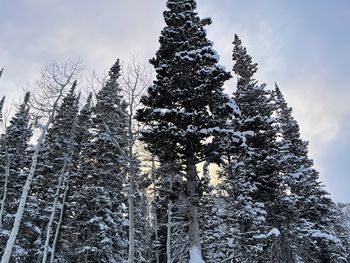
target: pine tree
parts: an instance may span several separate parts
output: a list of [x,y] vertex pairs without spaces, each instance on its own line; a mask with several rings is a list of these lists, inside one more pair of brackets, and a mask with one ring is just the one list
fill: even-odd
[[41,80],[37,82],[39,90],[43,91],[43,94],[36,94],[39,96],[39,100],[45,99],[52,102],[48,105],[44,105],[37,100],[33,99],[39,104],[39,108],[42,109],[45,107],[48,114],[48,118],[45,125],[41,125],[41,131],[36,145],[33,149],[33,153],[30,168],[25,183],[23,187],[21,196],[11,232],[8,241],[7,241],[5,250],[1,260],[2,263],[6,263],[10,262],[13,249],[18,238],[18,234],[24,218],[24,212],[27,205],[28,197],[32,184],[33,179],[36,174],[36,170],[39,156],[47,131],[53,120],[57,111],[58,105],[62,97],[65,92],[65,88],[71,83],[72,78],[76,75],[79,70],[79,62],[68,62],[61,66],[54,64],[49,66],[43,70]]
[[24,231],[20,231],[19,238],[30,236],[35,237],[35,241],[30,244],[30,252],[26,260],[33,260],[42,261],[43,256],[46,262],[54,235],[54,229],[58,221],[59,213],[58,207],[62,205],[61,200],[66,173],[70,164],[70,156],[74,150],[74,128],[76,124],[76,119],[78,111],[78,99],[76,93],[76,82],[74,82],[68,94],[64,97],[50,128],[48,130],[39,159],[37,170],[37,175],[34,179],[34,181],[25,215],[24,224],[32,226],[32,232],[28,233]]
[[[0,138],[0,150],[1,188],[0,195],[2,199],[1,203],[0,220],[1,244],[1,248],[4,248],[13,223],[13,219],[18,207],[21,192],[25,181],[30,159],[30,153],[28,148],[28,144],[32,134],[32,128],[30,123],[29,104],[30,93],[26,93],[23,103],[20,106],[17,112],[11,120],[9,127],[7,127],[5,134],[2,134]],[[21,258],[26,253],[23,242],[19,240],[15,248],[14,254],[17,258]],[[3,252],[1,249],[1,255]]]
[[288,192],[284,200],[284,205],[286,212],[285,220],[282,225],[282,233],[285,233],[285,238],[289,244],[285,244],[282,251],[289,256],[284,262],[294,262],[297,258],[304,261],[315,260],[318,262],[346,262],[345,258],[349,256],[347,251],[348,241],[338,237],[339,232],[344,232],[335,230],[343,229],[341,221],[341,217],[340,213],[319,181],[319,174],[313,167],[313,162],[308,157],[308,143],[304,141],[300,138],[299,126],[292,115],[292,109],[289,108],[277,84],[275,90],[276,95],[277,115],[281,138],[280,143],[281,165],[284,185],[287,186]]
[[84,219],[85,211],[81,208],[84,208],[86,198],[85,193],[85,189],[88,181],[83,172],[85,167],[84,164],[88,163],[90,151],[89,150],[92,144],[92,94],[89,94],[86,102],[79,114],[75,140],[76,140],[75,151],[72,162],[73,162],[69,184],[69,195],[67,198],[67,203],[65,213],[65,223],[62,227],[60,241],[59,251],[57,251],[57,257],[61,259],[64,262],[83,262],[83,257],[79,256],[84,252],[79,250],[83,245],[84,240],[80,234],[80,228],[85,222],[85,217]]
[[[71,243],[66,246],[75,248],[70,258],[71,262],[122,262],[127,259],[127,220],[125,216],[127,215],[125,186],[127,178],[126,164],[123,156],[127,144],[126,129],[126,105],[122,98],[118,80],[120,68],[118,60],[110,70],[108,81],[98,93],[96,98],[97,102],[93,110],[93,115],[89,137],[91,143],[84,140],[78,172],[79,177],[72,180],[81,180],[81,184],[72,184],[72,192],[69,198],[69,208],[72,224],[68,226],[74,230],[75,244]],[[116,140],[123,152],[119,152],[113,141]],[[73,212],[74,208],[78,209]]]
[[146,142],[150,151],[162,160],[169,161],[174,160],[181,165],[181,170],[185,171],[187,200],[189,225],[188,232],[191,260],[195,257],[201,258],[201,243],[199,231],[198,199],[200,195],[200,184],[196,168],[196,164],[207,158],[211,154],[208,150],[209,146],[206,140],[222,130],[228,113],[232,111],[228,97],[223,94],[223,84],[231,75],[218,65],[218,56],[212,47],[212,43],[206,37],[204,26],[211,24],[211,19],[200,19],[195,11],[196,5],[195,0],[172,0],[167,2],[168,11],[163,12],[166,26],[162,31],[160,39],[160,47],[155,58],[150,61],[155,68],[157,75],[153,84],[148,90],[148,95],[142,98],[143,107],[138,113],[137,119],[147,124],[148,128],[144,130],[142,140]]
[[233,127],[245,136],[239,148],[228,149],[228,162],[220,173],[221,180],[220,189],[224,194],[224,198],[227,203],[227,212],[224,219],[230,223],[231,239],[235,238],[235,246],[229,257],[241,262],[273,262],[274,259],[266,258],[272,240],[279,232],[274,225],[276,220],[273,210],[275,201],[279,199],[281,192],[281,183],[278,176],[277,149],[275,144],[276,136],[276,131],[273,117],[274,105],[272,101],[272,93],[266,89],[265,85],[259,85],[253,77],[257,70],[257,64],[253,63],[251,57],[247,53],[246,48],[242,46],[241,40],[235,34],[233,55],[234,65],[233,70],[237,77],[237,89],[232,96],[240,110],[240,114],[233,121]]

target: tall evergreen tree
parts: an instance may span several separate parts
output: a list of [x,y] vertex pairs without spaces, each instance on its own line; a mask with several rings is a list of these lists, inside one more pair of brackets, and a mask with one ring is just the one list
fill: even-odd
[[[108,81],[98,93],[96,98],[97,102],[93,110],[93,115],[90,132],[87,137],[91,139],[91,143],[84,141],[78,173],[80,177],[72,180],[81,180],[81,185],[73,184],[69,200],[69,214],[73,229],[76,244],[67,244],[75,249],[73,258],[69,259],[74,262],[124,262],[127,258],[127,216],[125,186],[127,178],[126,164],[123,156],[127,144],[126,131],[126,105],[122,98],[118,80],[120,69],[118,60],[110,70]],[[121,152],[112,141],[118,141]],[[86,125],[90,122],[87,117]],[[73,208],[78,209],[73,212]]]
[[[17,112],[11,120],[10,124],[5,133],[0,136],[0,162],[1,188],[0,195],[2,199],[1,204],[0,219],[1,247],[4,248],[10,232],[13,222],[14,216],[17,210],[21,192],[26,178],[26,173],[29,165],[30,157],[30,153],[28,149],[28,144],[32,134],[32,127],[30,123],[29,102],[30,94],[26,93],[23,103],[20,106]],[[14,253],[17,258],[21,258],[26,253],[23,242],[18,239]],[[1,254],[3,253],[1,248]]]
[[[85,175],[84,170],[85,166],[89,161],[90,148],[92,144],[92,94],[89,94],[86,103],[80,112],[78,119],[76,138],[76,150],[72,162],[71,176],[69,182],[69,191],[65,213],[64,225],[62,227],[59,245],[57,253],[57,258],[61,259],[62,262],[84,262],[85,255],[82,249],[84,243],[83,236],[80,232],[84,226],[86,218],[84,218],[86,214],[84,208],[86,200],[85,192],[88,179]],[[90,166],[91,171],[94,169]]]
[[271,92],[265,89],[265,85],[259,85],[253,77],[257,69],[257,64],[253,63],[251,57],[247,53],[246,48],[242,46],[241,40],[235,34],[233,55],[234,65],[233,70],[237,77],[237,91],[232,95],[242,113],[233,120],[233,126],[245,136],[239,148],[228,149],[228,163],[220,173],[221,181],[220,187],[228,204],[225,218],[231,225],[231,237],[235,238],[235,247],[230,256],[239,262],[266,262],[275,260],[266,258],[267,251],[270,247],[273,237],[280,234],[274,225],[276,219],[272,212],[274,203],[279,197],[281,190],[281,183],[278,176],[278,166],[276,157],[277,149],[275,144],[276,136],[276,130],[272,116],[274,109]]
[[[46,124],[40,127],[41,129],[37,144],[33,149],[33,153],[30,168],[24,185],[16,214],[9,238],[6,244],[5,250],[1,260],[2,263],[6,263],[10,262],[12,252],[16,242],[20,228],[23,224],[22,223],[24,213],[27,203],[29,193],[31,189],[32,182],[36,174],[36,170],[39,156],[47,131],[54,118],[57,111],[58,105],[64,93],[66,87],[70,84],[72,79],[79,69],[79,62],[70,63],[66,62],[62,67],[56,64],[49,66],[43,70],[41,79],[38,83],[38,88],[44,92],[39,95],[39,100],[44,99],[51,102],[47,109],[49,115]],[[42,103],[38,103],[40,108],[42,109],[44,105]]]
[[[300,137],[299,125],[292,116],[292,110],[287,104],[277,84],[275,89],[278,121],[281,138],[279,142],[280,150],[281,173],[283,177],[283,182],[286,186],[288,190],[288,194],[284,197],[284,208],[286,216],[281,229],[282,236],[285,235],[285,239],[282,243],[282,252],[286,257],[283,262],[294,262],[298,259],[307,262],[314,259],[318,262],[346,262],[345,258],[349,256],[347,251],[348,241],[338,237],[338,234],[344,230],[342,226],[340,213],[321,184],[319,180],[319,174],[313,167],[313,162],[308,157],[308,143],[302,140]],[[336,229],[343,229],[337,233]]]
[[189,226],[188,232],[191,260],[195,258],[201,258],[201,240],[199,234],[200,219],[198,213],[198,199],[200,195],[200,183],[195,165],[209,156],[207,139],[220,132],[225,125],[225,121],[229,112],[233,111],[228,97],[223,94],[223,83],[230,78],[230,74],[217,64],[219,57],[212,47],[212,43],[206,37],[205,26],[211,23],[210,18],[200,19],[195,11],[197,3],[193,0],[168,0],[167,5],[168,9],[164,13],[166,27],[162,30],[160,38],[160,48],[157,52],[155,58],[150,61],[155,68],[157,75],[153,84],[148,90],[148,95],[142,98],[143,107],[138,113],[137,119],[147,124],[148,128],[144,130],[142,140],[146,142],[150,151],[161,159],[168,155],[172,158],[164,161],[176,160],[185,172],[187,201]]
[[47,133],[38,162],[37,175],[34,179],[34,181],[25,215],[25,224],[31,225],[33,229],[33,233],[28,233],[20,231],[19,237],[30,235],[36,237],[36,241],[30,244],[30,253],[27,260],[42,260],[42,257],[47,257],[53,238],[53,230],[58,221],[59,211],[58,207],[61,205],[64,177],[68,168],[70,156],[74,150],[74,131],[76,124],[78,109],[78,99],[76,93],[76,82],[74,82],[68,94],[64,97],[60,106]]

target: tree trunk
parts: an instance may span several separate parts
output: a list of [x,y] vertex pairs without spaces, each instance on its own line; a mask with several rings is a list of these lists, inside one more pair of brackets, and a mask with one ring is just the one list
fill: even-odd
[[131,111],[129,118],[128,128],[129,138],[129,148],[128,152],[129,170],[130,180],[129,195],[128,199],[129,207],[129,251],[128,262],[130,263],[134,263],[135,261],[135,211],[134,207],[135,191],[135,171],[133,155],[133,143],[134,137],[133,139],[132,122],[132,113]]
[[281,255],[283,262],[288,263],[293,263],[295,262],[293,257],[293,253],[287,238],[286,238],[285,234],[281,233]]
[[[159,245],[158,228],[158,223],[157,210],[157,206],[155,203],[152,208],[153,208],[153,213],[154,227],[155,241],[157,245],[156,246],[155,251],[156,263],[159,263],[159,250],[158,243]],[[153,154],[152,156],[152,171],[153,197],[153,202],[157,201],[156,200],[157,195],[156,190],[156,183],[155,166],[155,162]]]
[[4,253],[2,257],[1,263],[8,263],[10,260],[12,252],[21,223],[27,199],[30,189],[31,185],[36,169],[38,159],[42,144],[46,135],[48,128],[53,120],[57,106],[56,105],[62,94],[57,98],[57,99],[50,114],[50,116],[44,128],[43,129],[36,145],[36,149],[33,155],[32,160],[31,168],[24,186],[16,215],[9,239],[8,239]]
[[[166,247],[167,259],[167,263],[172,263],[173,259],[172,261],[171,241],[172,221],[172,201],[170,200],[169,199],[167,215],[168,216],[167,225],[167,238]],[[174,170],[171,170],[169,181],[170,179],[169,190],[172,191],[173,191],[173,175],[172,171]],[[173,166],[170,166],[170,169],[174,169],[173,168]]]
[[199,182],[198,181],[196,166],[193,152],[192,147],[187,146],[187,165],[186,169],[187,175],[187,189],[188,199],[187,197],[188,207],[189,228],[188,230],[190,250],[190,263],[194,262],[198,263],[200,262],[204,262],[202,259],[201,247],[200,236],[199,217],[197,201],[197,190]]
[[8,157],[7,160],[5,168],[5,176],[4,191],[2,200],[1,204],[0,215],[0,230],[2,226],[2,224],[3,216],[5,212],[5,206],[7,195],[8,188],[8,184],[10,172],[10,161]]
[[66,201],[68,194],[69,189],[70,171],[70,167],[67,172],[65,186],[61,208],[59,218],[59,220],[57,224],[54,239],[52,245],[52,249],[51,254],[50,263],[54,263],[55,252],[57,244],[61,226],[63,221],[64,209]]
[[64,176],[67,164],[67,162],[65,159],[64,163],[59,179],[59,181],[55,195],[54,201],[52,207],[52,209],[49,222],[47,226],[47,230],[45,242],[44,246],[44,250],[43,254],[42,263],[46,263],[48,255],[50,239],[51,237],[52,228],[56,212],[59,196],[61,188],[63,181]]

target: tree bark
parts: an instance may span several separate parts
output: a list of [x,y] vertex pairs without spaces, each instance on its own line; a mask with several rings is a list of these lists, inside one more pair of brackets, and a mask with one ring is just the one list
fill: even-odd
[[195,259],[191,258],[195,255],[191,252],[196,251],[198,257],[202,258],[201,249],[199,218],[197,200],[197,194],[198,194],[197,190],[199,182],[198,183],[197,171],[192,146],[190,143],[187,147],[187,165],[186,169],[187,177],[187,191],[188,199],[187,197],[188,207],[189,228],[188,232],[190,249],[190,263]]
[[128,123],[129,146],[128,153],[129,168],[130,182],[128,202],[129,204],[129,245],[128,262],[130,263],[134,263],[135,261],[135,210],[134,206],[135,192],[135,171],[133,155],[134,138],[133,133],[132,124],[133,118],[132,120],[133,115],[132,106],[134,105],[130,105],[131,108],[130,111]]
[[52,228],[56,212],[59,196],[61,188],[63,181],[64,176],[67,164],[67,162],[65,159],[63,167],[61,171],[57,188],[55,195],[54,201],[52,207],[52,209],[49,222],[47,226],[46,239],[45,238],[44,250],[43,254],[42,263],[46,263],[48,255],[50,239],[51,237]]
[[[159,241],[158,232],[158,223],[157,210],[157,206],[155,203],[153,206],[153,213],[154,227],[155,241],[157,245],[155,249],[155,251],[156,263],[159,263],[159,249],[158,245]],[[156,185],[155,166],[155,162],[153,154],[152,157],[152,171],[153,197],[154,203],[155,201],[157,196],[156,191]]]
[[54,239],[52,245],[52,249],[51,254],[50,263],[54,263],[54,260],[56,248],[58,240],[61,227],[63,221],[64,209],[64,208],[68,194],[69,189],[70,171],[70,166],[69,168],[66,175],[66,179],[65,188],[63,196],[62,204],[59,217],[59,220],[57,224]]
[[2,226],[2,224],[3,216],[5,212],[5,206],[7,195],[8,188],[8,184],[10,172],[10,161],[8,157],[7,160],[5,168],[5,176],[4,191],[2,200],[1,204],[0,215],[0,230]]
[[[172,228],[172,200],[169,200],[167,214],[168,212],[167,218],[168,216],[167,223],[167,240],[166,247],[167,259],[167,263],[172,263],[173,259],[172,261],[171,241],[171,237],[172,233],[171,234]],[[173,191],[173,174],[171,169],[169,181],[170,179],[169,190],[172,191]],[[174,166],[170,166],[170,169],[174,168],[172,167]]]

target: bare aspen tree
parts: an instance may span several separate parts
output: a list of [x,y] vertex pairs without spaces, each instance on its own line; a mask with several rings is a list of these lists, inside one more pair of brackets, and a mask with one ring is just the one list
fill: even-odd
[[137,60],[136,56],[132,56],[128,64],[122,68],[121,77],[121,86],[124,93],[124,97],[128,104],[128,139],[129,139],[127,156],[129,165],[129,193],[128,197],[129,211],[129,242],[128,263],[135,263],[135,209],[134,205],[135,193],[135,173],[136,171],[134,161],[135,156],[134,149],[135,143],[139,133],[139,126],[135,125],[135,121],[134,119],[136,110],[139,105],[141,96],[142,96],[146,89],[150,84],[152,76],[150,70],[145,66],[140,64]]
[[39,124],[41,117],[46,117],[46,125],[38,125],[41,129],[40,135],[38,139],[32,159],[32,163],[24,186],[16,215],[9,239],[8,239],[4,253],[1,260],[1,263],[6,263],[10,262],[12,252],[21,223],[32,181],[36,171],[37,163],[41,148],[45,138],[48,129],[54,118],[59,104],[67,89],[78,76],[81,69],[79,60],[72,61],[67,61],[62,64],[53,63],[45,67],[42,73],[41,79],[37,83],[32,100],[33,105],[32,106],[36,111],[36,120]]

